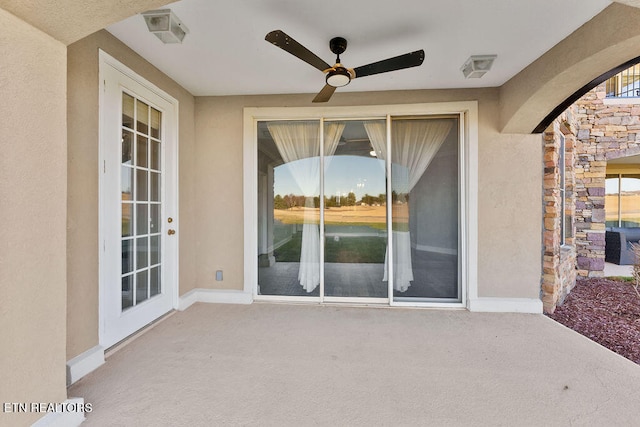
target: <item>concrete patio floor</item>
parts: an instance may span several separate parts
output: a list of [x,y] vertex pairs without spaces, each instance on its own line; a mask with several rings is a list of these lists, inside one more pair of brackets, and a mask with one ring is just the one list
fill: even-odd
[[606,262],[604,269],[604,277],[631,277],[632,275],[633,265],[618,265],[611,263]]
[[107,363],[69,388],[69,397],[82,397],[94,406],[83,426],[331,425],[538,425],[637,425],[640,396],[640,367],[542,315],[471,313],[467,311],[275,304],[225,305],[197,303],[185,311],[175,313],[108,357]]

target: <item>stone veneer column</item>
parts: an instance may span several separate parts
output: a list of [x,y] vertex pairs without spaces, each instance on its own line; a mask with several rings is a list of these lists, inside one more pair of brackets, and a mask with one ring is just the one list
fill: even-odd
[[[558,304],[562,304],[563,300],[575,284],[576,276],[576,254],[573,237],[567,237],[562,245],[561,227],[562,215],[574,216],[574,157],[575,128],[570,122],[572,116],[569,110],[560,116],[543,134],[544,152],[544,174],[543,189],[544,193],[543,256],[543,270],[541,296],[545,312],[552,313]],[[561,170],[560,157],[561,144],[560,137],[561,133],[565,135],[565,181],[566,201],[565,212],[562,211],[562,203],[560,190]],[[572,227],[573,223],[569,220],[565,226]]]

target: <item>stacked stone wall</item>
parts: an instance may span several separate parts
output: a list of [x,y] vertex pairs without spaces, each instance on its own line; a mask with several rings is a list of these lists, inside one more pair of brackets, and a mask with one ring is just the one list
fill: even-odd
[[610,104],[605,101],[606,90],[604,83],[585,95],[574,105],[578,122],[577,144],[576,183],[577,198],[576,203],[576,241],[578,274],[582,277],[602,277],[604,269],[605,245],[605,183],[607,160],[638,154],[640,150],[640,105],[630,104]]
[[[611,103],[605,100],[606,91],[604,82],[585,95],[562,114],[544,134],[544,222],[543,273],[541,294],[545,312],[553,312],[556,306],[561,304],[568,293],[575,284],[576,278],[602,277],[604,273],[605,257],[605,184],[607,160],[640,154],[640,105]],[[566,158],[567,199],[569,212],[572,216],[574,237],[571,242],[568,238],[564,247],[560,245],[560,228],[561,214],[560,203],[559,132],[564,134],[568,154]]]

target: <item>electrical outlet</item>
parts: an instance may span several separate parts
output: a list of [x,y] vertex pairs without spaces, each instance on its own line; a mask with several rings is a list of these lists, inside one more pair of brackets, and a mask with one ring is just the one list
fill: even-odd
[[223,271],[221,270],[217,270],[215,275],[216,281],[223,281]]

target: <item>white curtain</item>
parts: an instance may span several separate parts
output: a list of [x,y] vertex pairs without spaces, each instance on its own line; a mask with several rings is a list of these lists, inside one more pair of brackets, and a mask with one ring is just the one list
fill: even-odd
[[[453,120],[421,119],[414,120],[401,120],[393,121],[391,126],[392,162],[392,182],[394,192],[407,194],[412,190],[426,170],[448,135],[453,124]],[[411,239],[409,230],[393,230],[394,268],[394,289],[404,293],[409,287],[413,278],[411,255]],[[373,147],[379,159],[386,160],[386,122],[365,122],[364,125]],[[388,280],[388,248],[385,256],[384,281]]]
[[[292,175],[305,197],[304,222],[302,232],[301,252],[298,279],[302,287],[308,292],[312,292],[320,283],[319,227],[316,221],[314,205],[314,198],[319,192],[320,163],[319,159],[320,149],[320,137],[319,122],[292,121],[294,122],[274,122],[266,124],[283,160],[287,164]],[[335,151],[345,126],[343,123],[327,123],[325,127],[324,156],[331,156]]]

